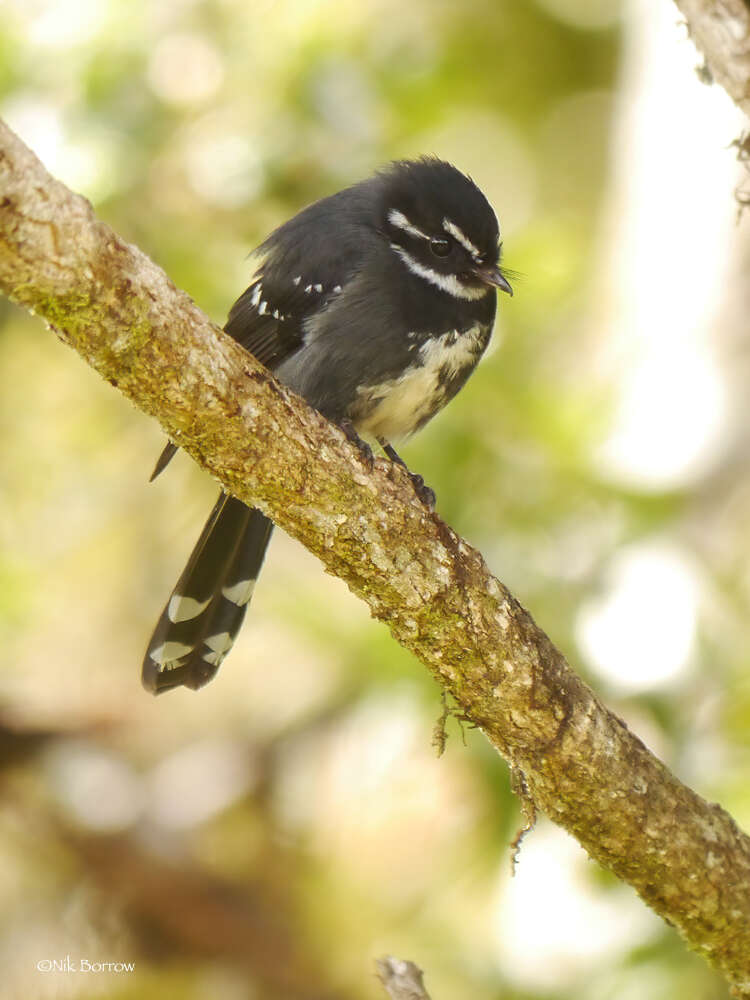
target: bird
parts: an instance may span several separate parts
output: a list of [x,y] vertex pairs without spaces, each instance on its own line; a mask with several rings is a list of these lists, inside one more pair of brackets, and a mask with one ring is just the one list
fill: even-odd
[[[392,444],[418,431],[458,393],[488,347],[496,314],[497,289],[512,295],[512,288],[501,266],[502,243],[496,214],[476,183],[454,165],[434,155],[392,162],[365,179],[308,206],[273,231],[254,253],[256,264],[249,285],[230,310],[224,331],[325,417],[339,425],[371,463],[371,445],[380,446],[390,460],[407,468]],[[222,491],[157,623],[143,660],[142,683],[154,695],[183,685],[196,691],[214,678],[240,630],[274,527],[268,517]],[[436,497],[420,476],[407,470],[420,501],[433,508]],[[164,470],[178,448],[169,441],[155,465],[152,480]]]

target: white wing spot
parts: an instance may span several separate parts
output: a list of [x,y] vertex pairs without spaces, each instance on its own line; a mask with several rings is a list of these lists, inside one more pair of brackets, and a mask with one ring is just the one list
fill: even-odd
[[263,315],[267,312],[268,306],[265,300],[260,303],[258,310],[259,315]]
[[260,301],[262,293],[262,286],[260,282],[258,282],[253,291],[251,298],[251,304],[255,307],[257,307]]
[[210,602],[210,598],[202,602],[189,597],[174,594],[169,602],[167,613],[169,620],[175,624],[184,621],[195,618],[203,612]]
[[240,607],[248,603],[252,595],[256,581],[252,579],[239,582],[229,587],[222,588],[222,595],[236,605]]
[[322,293],[323,289],[323,285],[319,283],[318,283],[314,285],[315,292]]
[[302,279],[300,275],[298,275],[293,279],[293,283],[296,287],[300,284]]
[[310,293],[312,290],[312,285],[310,284],[304,288],[305,293]]
[[333,289],[334,294],[340,294],[342,290],[342,286],[340,285],[336,285]]

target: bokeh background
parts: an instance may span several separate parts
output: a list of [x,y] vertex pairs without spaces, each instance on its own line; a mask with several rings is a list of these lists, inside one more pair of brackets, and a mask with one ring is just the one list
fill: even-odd
[[[436,152],[472,174],[498,210],[508,266],[521,273],[513,300],[502,299],[493,348],[465,391],[404,452],[437,491],[439,512],[474,545],[600,694],[684,780],[750,827],[750,350],[748,342],[750,230],[734,195],[750,182],[731,145],[744,125],[722,90],[709,86],[677,10],[666,0],[409,0],[1,0],[0,111],[55,175],[92,200],[99,215],[149,254],[220,323],[248,280],[247,252],[289,214],[397,157]],[[725,997],[727,989],[633,893],[595,865],[571,839],[542,819],[524,843],[513,879],[508,844],[522,822],[504,764],[477,733],[450,726],[447,752],[438,760],[430,739],[441,710],[440,692],[426,673],[309,554],[277,532],[243,635],[214,683],[198,695],[181,690],[155,701],[139,687],[140,661],[153,624],[212,503],[215,486],[182,456],[154,486],[146,482],[163,440],[159,427],[137,412],[34,319],[2,300],[0,324],[0,962],[4,996],[299,1000],[379,997],[373,959],[387,952],[419,962],[435,1000],[594,1000]],[[134,963],[134,970],[75,971],[83,963]]]

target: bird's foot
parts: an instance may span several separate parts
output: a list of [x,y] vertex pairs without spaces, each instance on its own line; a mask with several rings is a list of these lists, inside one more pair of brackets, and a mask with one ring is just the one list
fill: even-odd
[[430,510],[434,510],[436,503],[436,494],[430,487],[426,485],[422,476],[418,474],[411,472],[404,461],[386,439],[378,438],[379,442],[385,453],[392,462],[402,467],[406,472],[411,482],[417,498]]
[[430,510],[434,510],[436,505],[436,495],[433,489],[426,485],[422,476],[407,470],[408,474],[416,495],[420,502]]
[[350,420],[344,418],[339,425],[348,440],[357,447],[363,462],[371,473],[374,467],[374,457],[370,445],[359,436]]

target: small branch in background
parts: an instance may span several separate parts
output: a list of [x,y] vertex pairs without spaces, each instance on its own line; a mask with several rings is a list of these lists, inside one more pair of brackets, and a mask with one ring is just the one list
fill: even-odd
[[[699,79],[708,85],[719,83],[739,107],[750,117],[750,4],[745,0],[674,0],[683,15],[689,36],[703,57],[703,63],[696,68]],[[750,192],[746,182],[741,182],[735,190],[738,223],[750,204]],[[738,149],[737,157],[747,171],[750,146],[748,133],[744,133],[733,143]]]
[[525,820],[524,825],[520,827],[510,844],[511,852],[510,864],[511,868],[511,876],[515,875],[518,860],[522,843],[527,834],[533,829],[537,821],[537,809],[528,787],[524,773],[518,767],[510,767],[511,789],[520,801],[522,813]]
[[411,961],[398,959],[391,956],[386,956],[376,960],[376,966],[377,974],[385,989],[393,1000],[432,1000],[424,987],[422,970]]
[[441,696],[442,712],[434,727],[431,741],[432,745],[435,750],[438,757],[440,757],[444,754],[447,743],[448,734],[446,729],[447,721],[451,711],[448,705],[447,696],[444,690],[441,690]]
[[52,825],[60,850],[64,849],[89,889],[96,888],[104,900],[115,901],[139,956],[150,961],[167,963],[185,959],[226,964],[251,981],[263,1000],[345,1000],[346,993],[326,979],[326,974],[303,932],[290,886],[294,884],[292,873],[298,861],[297,854],[274,837],[269,826],[261,826],[268,836],[256,845],[264,859],[252,877],[234,882],[198,864],[187,866],[165,852],[164,857],[147,850],[136,835],[118,834],[108,835],[88,834],[68,827],[52,817]]
[[743,213],[750,205],[750,131],[746,131],[735,140],[732,144],[737,150],[737,160],[741,163],[746,175],[746,179],[739,184],[735,190],[735,197],[737,204],[737,222],[739,222]]
[[684,16],[691,38],[705,59],[705,67],[712,78],[723,87],[739,107],[750,117],[750,6],[743,0],[675,0],[676,5]]

